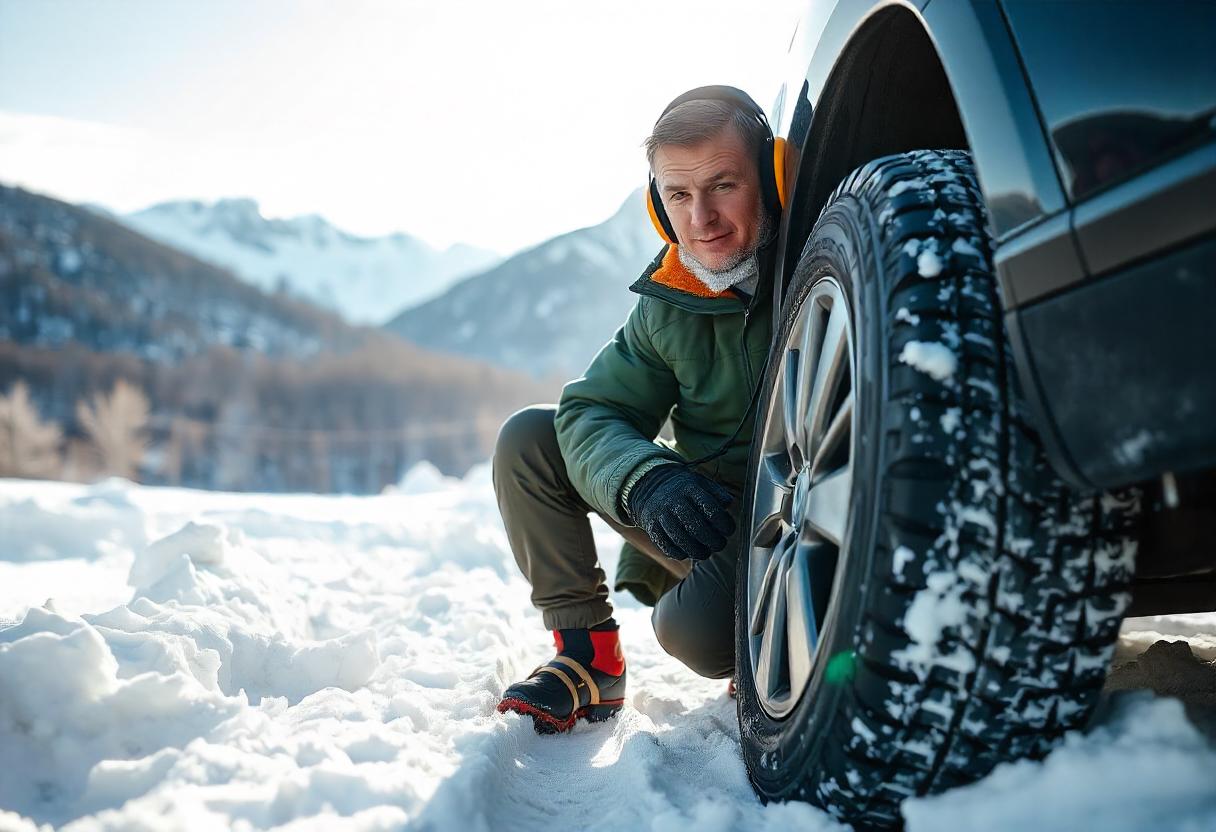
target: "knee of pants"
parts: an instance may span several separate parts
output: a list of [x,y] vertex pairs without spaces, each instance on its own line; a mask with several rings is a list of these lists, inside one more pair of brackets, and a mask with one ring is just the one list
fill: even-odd
[[542,443],[556,441],[553,421],[555,410],[554,406],[535,405],[520,410],[510,416],[501,426],[496,442],[493,461],[496,468],[503,467],[509,469],[511,464]]
[[733,609],[715,610],[698,605],[676,603],[673,589],[656,604],[652,614],[652,623],[657,639],[664,650],[699,675],[710,678],[728,678],[735,672],[735,651]]

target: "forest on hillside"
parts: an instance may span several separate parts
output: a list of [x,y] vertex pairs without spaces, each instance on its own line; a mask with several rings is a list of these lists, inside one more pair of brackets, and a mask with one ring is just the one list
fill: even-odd
[[499,424],[515,409],[557,394],[528,379],[433,357],[385,337],[380,343],[343,354],[322,354],[306,360],[277,359],[220,347],[176,365],[159,364],[127,354],[101,353],[74,346],[61,349],[31,348],[0,340],[0,476],[30,476],[87,481],[112,474],[150,483],[233,490],[374,493],[395,482],[416,462],[427,459],[445,473],[458,474],[490,456]]
[[0,185],[0,475],[87,480],[114,474],[152,483],[235,490],[373,493],[394,482],[414,463],[426,459],[446,473],[459,474],[490,455],[498,426],[515,408],[557,396],[556,385],[463,358],[427,351],[381,329],[351,326],[336,315],[280,293],[265,293],[214,267],[77,206]]

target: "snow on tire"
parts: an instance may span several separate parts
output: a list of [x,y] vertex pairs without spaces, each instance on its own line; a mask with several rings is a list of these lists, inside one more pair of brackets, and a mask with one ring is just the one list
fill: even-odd
[[[897,827],[901,800],[975,781],[1002,761],[1045,754],[1065,732],[1085,726],[1102,685],[1133,577],[1139,508],[1137,495],[1080,494],[1054,476],[1024,409],[1003,326],[982,201],[968,154],[960,151],[917,151],[872,161],[846,178],[823,209],[790,284],[764,390],[744,509],[752,533],[739,558],[737,615],[739,711],[744,758],[755,790],[766,800],[805,799],[854,824]],[[834,350],[848,359],[826,394],[822,378],[833,378],[823,356]],[[829,481],[849,486],[836,521],[831,516]],[[832,311],[847,318],[848,330],[835,347]]]

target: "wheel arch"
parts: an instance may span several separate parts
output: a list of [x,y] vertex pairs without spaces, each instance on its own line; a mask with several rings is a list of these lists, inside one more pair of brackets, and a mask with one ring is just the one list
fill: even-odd
[[[922,19],[913,8],[891,4],[876,10],[857,25],[841,50],[824,83],[816,105],[812,109],[807,94],[810,83],[804,83],[792,120],[787,165],[789,204],[783,230],[782,294],[805,242],[833,189],[853,170],[874,158],[926,147],[968,148],[967,139],[945,70]],[[809,122],[797,112],[799,107],[811,110]]]
[[[781,261],[776,264],[780,295],[822,207],[838,183],[851,171],[875,158],[916,149],[966,149],[972,153],[997,241],[1067,207],[1045,135],[1008,26],[997,5],[981,0],[936,0],[923,11],[905,2],[879,3],[857,16],[853,4],[841,2],[816,48],[788,120],[786,175],[789,206],[782,227]],[[836,54],[828,71],[821,70],[824,48]],[[838,46],[830,42],[832,32],[849,32]]]

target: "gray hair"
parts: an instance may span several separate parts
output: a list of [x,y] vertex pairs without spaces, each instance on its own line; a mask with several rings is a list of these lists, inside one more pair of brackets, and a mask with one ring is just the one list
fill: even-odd
[[733,127],[752,157],[758,159],[761,146],[767,135],[766,127],[751,113],[728,101],[717,99],[694,99],[676,106],[661,117],[644,143],[649,166],[653,169],[655,155],[659,147],[666,145],[690,147],[717,136],[729,125]]

